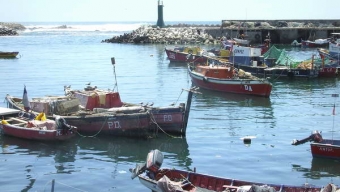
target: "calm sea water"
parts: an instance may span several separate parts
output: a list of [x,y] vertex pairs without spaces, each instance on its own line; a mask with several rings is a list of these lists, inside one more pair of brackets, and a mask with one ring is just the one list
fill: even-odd
[[[55,191],[149,191],[136,180],[131,180],[129,170],[137,163],[145,161],[147,153],[152,149],[160,149],[166,155],[162,166],[190,170],[196,167],[197,171],[213,175],[260,182],[301,185],[305,183],[324,185],[330,182],[340,184],[340,165],[339,161],[312,159],[309,143],[298,146],[291,146],[291,140],[307,137],[314,130],[321,130],[325,138],[339,138],[339,122],[338,115],[332,116],[333,103],[339,106],[339,101],[330,96],[334,93],[339,93],[339,79],[295,80],[276,79],[273,83],[273,91],[270,98],[263,98],[219,93],[201,90],[202,94],[195,95],[192,102],[186,138],[173,138],[166,136],[148,140],[112,137],[82,138],[80,136],[68,142],[58,143],[45,143],[22,140],[6,136],[0,136],[0,181],[1,191],[51,191],[51,180],[55,180]],[[189,88],[191,84],[185,65],[178,63],[169,63],[164,52],[165,45],[105,44],[102,40],[133,30],[145,23],[67,23],[67,29],[54,29],[66,23],[24,23],[28,29],[14,37],[0,37],[0,51],[20,51],[19,59],[0,59],[0,81],[2,85],[0,92],[4,99],[6,94],[21,96],[25,84],[30,98],[48,95],[63,95],[63,85],[70,85],[76,89],[82,89],[88,82],[102,89],[113,89],[115,82],[114,70],[117,76],[118,90],[123,101],[136,103],[143,102],[154,102],[154,106],[165,106],[175,102],[185,102],[187,94],[181,88]],[[316,53],[314,49],[308,50],[293,49],[288,52],[296,58],[305,59]],[[247,136],[253,136],[251,145],[244,145],[241,138]],[[111,63],[111,56],[117,60],[114,68]],[[0,107],[6,107],[6,102],[1,102]]]

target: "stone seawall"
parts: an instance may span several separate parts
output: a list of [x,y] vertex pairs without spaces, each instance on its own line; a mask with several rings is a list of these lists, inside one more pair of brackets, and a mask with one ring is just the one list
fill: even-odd
[[340,32],[340,20],[246,20],[222,20],[221,25],[187,25],[183,24],[168,26],[164,28],[158,28],[154,26],[144,26],[130,33],[104,40],[101,42],[112,43],[153,43],[176,44],[217,44],[221,38],[225,37],[230,38],[236,37],[241,34],[245,34],[247,39],[253,44],[261,44],[269,33],[271,40],[271,42],[277,44],[290,44],[295,40],[299,41],[308,39],[312,40],[329,38],[333,32]]

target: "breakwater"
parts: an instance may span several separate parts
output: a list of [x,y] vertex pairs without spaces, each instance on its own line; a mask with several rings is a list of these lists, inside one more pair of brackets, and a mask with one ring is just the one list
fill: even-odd
[[277,44],[290,44],[295,40],[299,41],[309,39],[309,40],[329,38],[332,32],[340,32],[340,20],[246,20],[222,20],[221,25],[174,25],[161,28],[154,26],[145,26],[126,34],[103,40],[102,42],[111,43],[153,43],[176,44],[216,44],[223,37],[231,38],[236,37],[241,34],[245,34],[246,37],[251,43],[256,44],[262,43],[267,35],[270,34],[271,42]]

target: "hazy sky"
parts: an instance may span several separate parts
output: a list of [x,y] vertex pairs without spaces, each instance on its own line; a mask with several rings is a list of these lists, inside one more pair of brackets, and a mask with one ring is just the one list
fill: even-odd
[[[295,19],[340,19],[339,0],[237,0],[163,0],[164,21],[215,21],[239,19],[245,20],[260,19],[258,20]],[[85,21],[157,21],[158,14],[157,10],[158,0],[0,0],[0,22],[35,22],[54,21],[58,22]]]

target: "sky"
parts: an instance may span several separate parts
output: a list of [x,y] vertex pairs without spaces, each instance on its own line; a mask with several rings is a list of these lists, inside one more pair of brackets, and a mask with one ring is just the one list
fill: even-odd
[[[301,19],[336,19],[340,20],[339,0],[241,0],[211,0],[207,1],[203,0],[163,0],[163,16],[164,22],[169,21],[210,21],[233,20],[277,20],[284,19],[288,20]],[[0,0],[0,22],[93,22],[100,21],[105,22],[148,21],[157,21],[158,15],[158,0]]]

